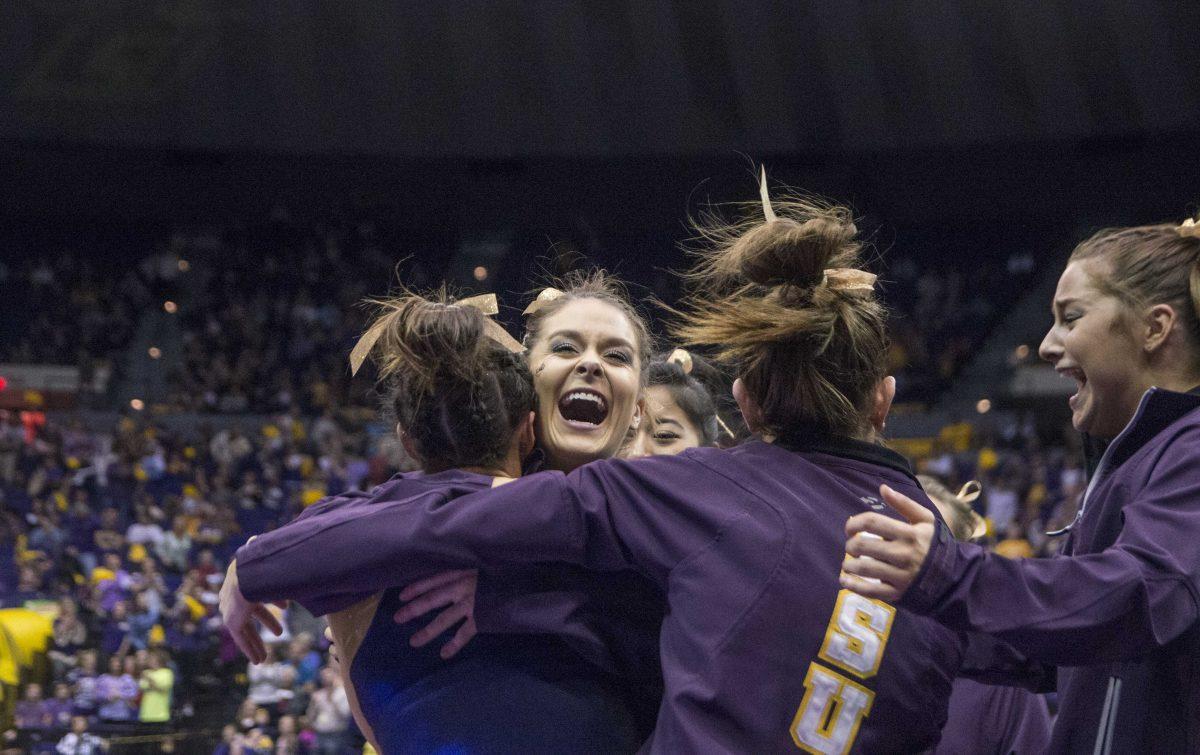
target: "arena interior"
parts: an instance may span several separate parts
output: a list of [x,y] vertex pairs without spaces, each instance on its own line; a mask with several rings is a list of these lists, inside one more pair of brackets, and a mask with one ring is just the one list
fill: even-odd
[[[250,665],[222,624],[218,593],[237,548],[331,495],[370,489],[415,466],[386,416],[376,368],[352,375],[348,356],[371,321],[365,299],[447,286],[454,298],[496,293],[499,323],[520,339],[526,305],[551,278],[601,268],[620,278],[653,330],[655,353],[676,349],[671,313],[686,300],[694,221],[714,208],[758,206],[761,170],[773,195],[796,189],[850,206],[888,317],[887,367],[898,388],[882,442],[952,490],[977,479],[981,542],[1008,559],[1053,558],[1089,484],[1084,448],[1067,404],[1077,385],[1038,357],[1058,279],[1074,247],[1100,228],[1184,222],[1200,203],[1200,4],[1156,1],[992,0],[981,2],[682,0],[267,3],[191,0],[64,3],[22,0],[0,6],[0,708],[4,752],[359,753],[372,746],[353,719],[319,619],[294,602],[279,615],[284,636],[266,633],[268,659]],[[738,421],[731,398],[716,396],[723,421]]]

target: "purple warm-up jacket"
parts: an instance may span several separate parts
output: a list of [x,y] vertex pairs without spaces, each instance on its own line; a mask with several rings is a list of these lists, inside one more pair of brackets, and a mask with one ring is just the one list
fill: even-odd
[[[797,443],[753,441],[731,450],[691,449],[678,456],[592,462],[566,476],[553,471],[534,474],[498,488],[460,497],[392,505],[385,498],[343,519],[334,511],[303,545],[314,557],[295,560],[286,573],[271,566],[270,554],[252,543],[238,552],[239,577],[249,596],[271,594],[275,582],[352,586],[362,580],[399,585],[433,568],[471,566],[492,567],[543,561],[567,562],[603,572],[634,568],[667,592],[668,609],[659,642],[666,691],[648,749],[660,753],[870,752],[915,752],[935,747],[945,720],[952,681],[963,659],[963,637],[934,621],[839,589],[846,518],[866,510],[885,510],[877,495],[883,482],[933,508],[899,455],[877,446],[842,439]],[[551,627],[556,622],[526,615],[526,622]],[[544,610],[530,602],[527,614]]]
[[1010,561],[968,543],[957,543],[941,524],[922,571],[900,604],[902,608],[938,619],[948,627],[989,633],[1038,661],[1059,666],[1059,710],[1050,746],[1051,752],[1200,753],[1200,395],[1152,389],[1145,394],[1132,421],[1106,449],[1090,481],[1062,557]]

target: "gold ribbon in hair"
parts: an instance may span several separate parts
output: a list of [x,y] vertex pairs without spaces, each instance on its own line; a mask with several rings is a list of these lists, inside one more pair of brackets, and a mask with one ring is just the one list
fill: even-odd
[[762,203],[764,215],[766,222],[773,222],[778,219],[772,208],[769,194],[765,169],[765,165],[761,166],[760,181],[760,195]]
[[[483,294],[454,302],[450,306],[466,306],[476,308],[487,317],[484,328],[486,335],[507,349],[515,353],[524,352],[524,347],[499,324],[490,317],[499,313],[498,301],[495,294]],[[353,348],[349,357],[352,376],[355,376],[390,322],[390,318],[382,317],[364,333]]]
[[1185,237],[1191,237],[1200,238],[1200,224],[1196,219],[1188,218],[1176,229],[1180,236]]
[[525,350],[522,344],[513,337],[502,325],[490,318],[499,313],[498,299],[495,294],[484,294],[457,301],[458,305],[474,307],[489,317],[485,320],[484,331],[491,339],[511,352],[516,353],[521,353]]
[[549,303],[566,295],[564,292],[552,287],[548,287],[543,289],[533,301],[523,310],[523,315],[532,315]]
[[982,537],[987,534],[988,526],[986,519],[982,517],[969,506],[982,494],[982,484],[976,480],[971,480],[964,484],[954,497],[967,506],[970,511],[973,528],[969,539],[973,540]]
[[667,361],[678,364],[685,374],[691,374],[694,365],[693,358],[689,352],[681,348],[677,348],[668,356]]
[[826,285],[833,290],[846,291],[872,291],[877,278],[875,274],[854,268],[831,268],[825,270],[822,285]]

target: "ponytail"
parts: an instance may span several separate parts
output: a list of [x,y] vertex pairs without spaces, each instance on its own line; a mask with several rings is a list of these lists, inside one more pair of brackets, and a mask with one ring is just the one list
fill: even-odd
[[386,410],[411,440],[425,471],[470,466],[490,466],[502,459],[509,449],[513,432],[534,405],[532,378],[522,357],[501,345],[491,336],[488,317],[477,307],[450,302],[442,291],[429,298],[406,292],[396,297],[374,301],[378,313],[368,333],[375,332],[375,340],[370,349],[387,396]]
[[874,276],[859,269],[862,248],[849,210],[804,197],[792,197],[766,205],[772,210],[749,219],[731,224],[711,215],[698,222],[699,262],[686,277],[693,286],[675,333],[686,344],[712,346],[717,358],[730,363],[763,413],[766,429],[778,435],[787,432],[814,432],[854,437],[866,430],[871,397],[879,380],[884,376],[887,349],[886,312],[873,291]]

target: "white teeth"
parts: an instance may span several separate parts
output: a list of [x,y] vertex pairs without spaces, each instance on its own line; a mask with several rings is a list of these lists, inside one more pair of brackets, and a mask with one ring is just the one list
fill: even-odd
[[605,408],[605,402],[600,396],[590,393],[577,391],[571,393],[566,396],[566,400],[588,400],[597,403],[601,408]]

